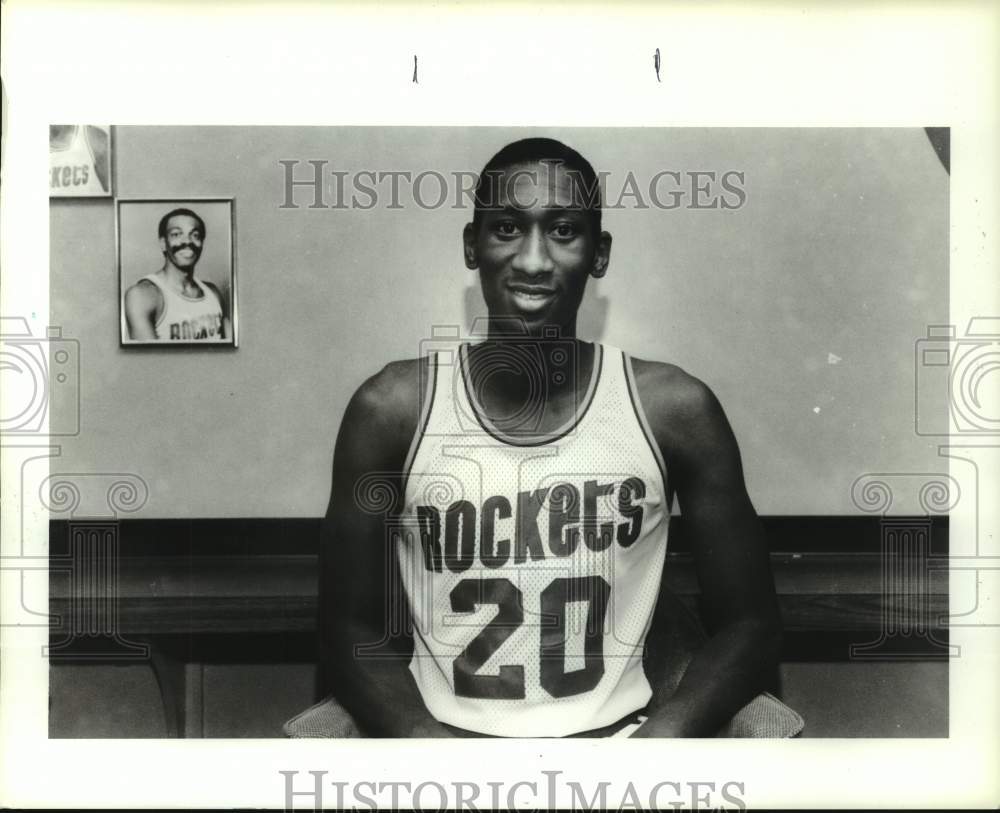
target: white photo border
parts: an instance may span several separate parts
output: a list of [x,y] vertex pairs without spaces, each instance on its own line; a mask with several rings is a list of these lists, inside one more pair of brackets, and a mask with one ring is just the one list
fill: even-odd
[[[237,244],[236,202],[234,196],[189,196],[168,198],[144,197],[115,198],[115,264],[118,281],[120,328],[119,341],[122,348],[150,347],[163,348],[203,348],[208,349],[229,348],[238,349],[239,331],[236,248]],[[123,204],[151,204],[155,203],[172,204],[224,203],[228,205],[229,226],[228,230],[229,286],[228,308],[232,333],[231,337],[221,342],[209,343],[196,340],[165,341],[161,340],[134,340],[129,338],[124,309],[124,290],[122,263],[121,209]]]
[[[47,159],[46,127],[50,121],[107,120],[122,124],[698,126],[951,126],[951,321],[961,331],[973,316],[1000,314],[997,278],[1000,166],[998,159],[1000,8],[993,2],[843,4],[759,2],[738,6],[552,4],[452,5],[443,25],[440,9],[400,3],[379,9],[306,3],[64,3],[10,0],[0,5],[5,112],[0,261],[3,265],[3,316],[24,318],[42,337],[49,317],[48,193],[39,181]],[[950,668],[950,737],[946,739],[741,741],[579,740],[449,741],[49,740],[47,734],[48,664],[40,653],[48,641],[48,619],[15,623],[23,606],[43,616],[48,604],[47,572],[23,551],[47,551],[48,512],[16,493],[23,459],[59,453],[59,439],[42,432],[22,445],[3,437],[2,541],[3,619],[0,630],[0,804],[12,807],[283,807],[285,769],[308,783],[310,770],[326,771],[323,782],[452,779],[486,782],[542,779],[541,770],[560,770],[565,780],[609,780],[620,791],[625,781],[734,780],[743,782],[748,807],[995,807],[1000,796],[1000,679],[999,507],[981,500],[980,514],[959,510],[950,518],[952,543],[978,533],[994,557],[950,574],[953,612],[983,609],[979,623],[952,627],[949,640],[963,649]],[[160,90],[184,75],[196,77],[197,90],[168,110]],[[184,35],[188,62],[164,59],[180,30]],[[998,490],[995,466],[974,480],[985,496]],[[99,31],[117,47],[97,50],[82,31]],[[653,48],[662,51],[661,84],[653,74]],[[309,795],[294,799],[297,807],[313,809]],[[23,381],[3,394],[17,400]],[[419,54],[419,84],[410,81]]]

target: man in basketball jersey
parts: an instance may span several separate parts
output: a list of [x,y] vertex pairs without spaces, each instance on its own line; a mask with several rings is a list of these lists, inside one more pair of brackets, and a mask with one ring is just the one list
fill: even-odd
[[[645,718],[633,737],[711,736],[760,691],[779,654],[780,623],[766,546],[744,484],[738,448],[722,409],[707,386],[674,365],[632,358],[621,351],[576,337],[576,317],[588,279],[608,271],[612,235],[602,230],[598,178],[589,163],[571,148],[546,138],[511,143],[489,161],[478,181],[474,219],[464,230],[464,261],[478,273],[489,314],[488,333],[481,342],[389,365],[360,386],[347,407],[337,439],[321,566],[321,638],[324,684],[367,736],[598,736]],[[693,551],[711,638],[694,655],[674,692],[649,679],[643,667],[643,646],[657,647],[657,603],[663,573],[670,507],[676,494]],[[409,630],[393,622],[402,611]]]
[[144,277],[125,292],[124,307],[129,336],[132,340],[153,341],[216,342],[227,340],[230,334],[230,325],[221,293],[213,283],[196,279],[195,267],[201,255],[206,234],[205,224],[201,217],[189,209],[179,208],[164,215],[159,222],[158,230],[160,246],[165,262],[161,269]]

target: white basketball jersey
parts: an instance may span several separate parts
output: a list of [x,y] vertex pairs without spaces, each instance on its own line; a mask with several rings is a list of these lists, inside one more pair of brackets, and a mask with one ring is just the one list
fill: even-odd
[[659,592],[667,540],[669,509],[665,467],[638,401],[629,357],[617,349],[596,344],[590,385],[572,420],[551,435],[517,438],[502,434],[488,422],[467,382],[468,349],[464,344],[460,352],[431,354],[428,396],[408,461],[398,551],[400,571],[414,619],[414,652],[410,668],[428,710],[439,721],[480,733],[502,736],[561,736],[609,725],[646,705],[652,694],[642,666],[643,647]]
[[95,167],[96,162],[95,149],[90,143],[86,125],[75,125],[72,137],[65,146],[57,147],[50,146],[50,196],[99,196],[108,194],[110,190],[103,185]]
[[167,286],[153,274],[143,278],[156,284],[163,296],[164,306],[161,314],[155,325],[156,338],[160,340],[197,341],[223,341],[222,332],[223,313],[219,299],[212,289],[194,279],[194,281],[204,295],[200,298],[186,297]]

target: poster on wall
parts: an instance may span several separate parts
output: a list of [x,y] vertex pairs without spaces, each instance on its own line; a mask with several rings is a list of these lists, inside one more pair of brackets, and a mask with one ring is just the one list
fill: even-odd
[[75,124],[53,124],[49,126],[50,140],[50,197],[90,198],[97,197],[108,197],[112,195],[111,153],[112,149],[111,128],[107,125]]
[[123,346],[151,345],[162,346],[237,346],[236,284],[234,254],[234,202],[232,198],[185,198],[181,199],[119,199],[116,206],[117,266],[119,279],[121,342]]

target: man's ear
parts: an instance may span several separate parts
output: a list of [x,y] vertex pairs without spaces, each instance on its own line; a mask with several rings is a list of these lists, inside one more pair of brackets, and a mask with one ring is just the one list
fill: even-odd
[[609,262],[612,239],[610,233],[606,231],[602,231],[599,236],[591,275],[596,278],[601,278],[606,274]]
[[167,242],[165,238],[161,237],[159,240],[161,251],[165,256],[168,253]]
[[466,267],[472,269],[478,268],[478,255],[477,251],[475,229],[473,223],[467,223],[464,228],[463,233],[463,250]]

